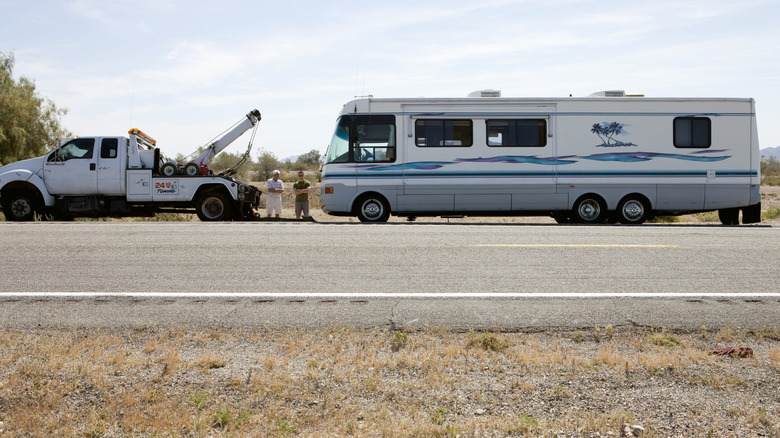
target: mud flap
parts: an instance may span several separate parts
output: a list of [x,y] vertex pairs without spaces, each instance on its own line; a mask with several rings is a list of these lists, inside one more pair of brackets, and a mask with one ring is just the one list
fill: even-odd
[[761,223],[761,202],[751,205],[747,207],[742,208],[742,224]]

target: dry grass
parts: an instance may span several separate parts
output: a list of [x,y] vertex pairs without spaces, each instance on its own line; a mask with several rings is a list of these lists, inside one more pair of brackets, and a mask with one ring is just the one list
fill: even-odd
[[[780,436],[780,342],[777,329],[745,331],[735,329],[687,334],[608,328],[588,332],[575,342],[571,333],[452,333],[443,329],[408,332],[338,328],[323,330],[278,330],[266,328],[236,331],[207,330],[193,333],[183,328],[164,330],[141,328],[124,332],[82,331],[0,332],[0,433],[1,437],[32,436],[392,436],[553,436],[562,432],[568,436],[620,435],[625,423],[643,425],[646,436],[669,436],[683,430],[682,436]],[[712,349],[736,345],[751,345],[757,353],[752,359],[739,359],[709,355]],[[677,340],[673,347],[655,341],[657,334]]]

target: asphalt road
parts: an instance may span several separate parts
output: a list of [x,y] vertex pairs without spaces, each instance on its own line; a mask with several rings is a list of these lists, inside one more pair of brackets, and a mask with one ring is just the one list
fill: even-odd
[[780,228],[699,226],[604,226],[389,224],[383,225],[292,223],[184,223],[134,222],[0,223],[0,327],[99,327],[153,325],[180,325],[238,327],[271,324],[278,326],[319,327],[344,324],[361,327],[409,328],[427,325],[463,329],[537,330],[602,326],[650,325],[693,330],[706,326],[780,326]]

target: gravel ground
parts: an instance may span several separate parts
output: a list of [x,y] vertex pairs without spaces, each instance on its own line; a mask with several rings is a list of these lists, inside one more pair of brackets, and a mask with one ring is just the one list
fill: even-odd
[[[730,328],[678,334],[652,328],[615,329],[607,327],[569,332],[521,333],[456,333],[434,329],[412,332],[334,328],[323,330],[284,330],[267,327],[228,331],[218,329],[193,332],[184,327],[172,329],[138,328],[118,332],[78,331],[0,332],[0,433],[1,437],[42,436],[207,436],[506,437],[511,436],[576,437],[780,437],[780,329],[743,330]],[[718,348],[751,347],[752,355],[743,358],[710,354]]]

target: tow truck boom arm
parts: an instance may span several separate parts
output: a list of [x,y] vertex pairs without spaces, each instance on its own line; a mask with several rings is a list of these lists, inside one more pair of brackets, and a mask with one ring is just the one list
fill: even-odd
[[247,114],[245,119],[237,124],[220,138],[216,140],[206,147],[206,150],[196,157],[192,162],[197,165],[206,165],[218,154],[248,130],[254,126],[262,118],[260,113],[256,108]]

